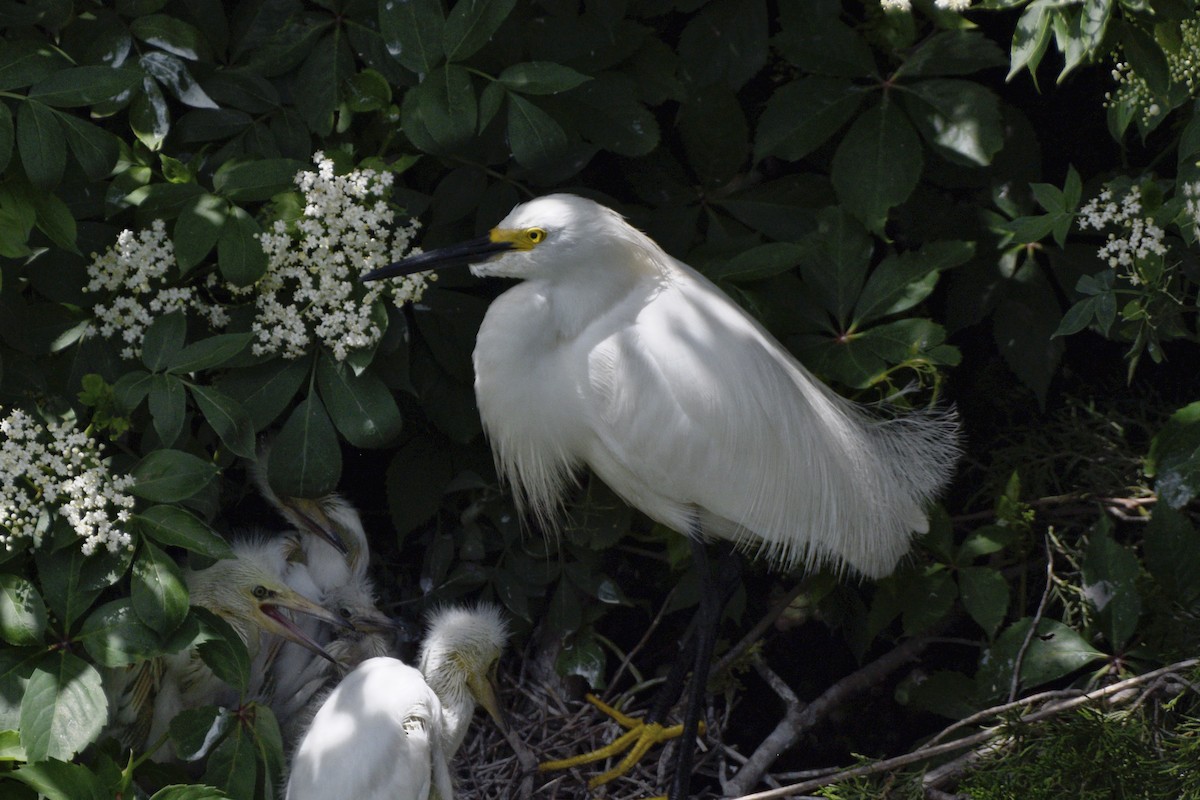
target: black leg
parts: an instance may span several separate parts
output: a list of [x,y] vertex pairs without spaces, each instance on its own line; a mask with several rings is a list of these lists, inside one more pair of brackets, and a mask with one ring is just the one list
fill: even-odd
[[717,576],[712,571],[704,543],[697,538],[691,538],[693,557],[700,579],[700,597],[689,645],[685,647],[672,670],[672,676],[677,669],[686,669],[687,661],[692,660],[693,671],[684,715],[683,732],[677,743],[676,766],[669,794],[670,800],[685,800],[689,795],[690,783],[695,745],[705,701],[707,682],[722,611],[740,582],[739,556],[732,552],[722,561]]

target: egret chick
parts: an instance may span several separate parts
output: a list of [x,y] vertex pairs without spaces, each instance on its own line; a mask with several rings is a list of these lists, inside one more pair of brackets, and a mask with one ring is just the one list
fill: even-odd
[[[484,237],[410,258],[364,275],[364,281],[468,263],[476,276],[521,280],[491,303],[480,328],[474,353],[476,400],[500,476],[510,484],[515,502],[548,529],[555,529],[577,472],[588,467],[629,504],[691,540],[702,582],[691,690],[685,715],[685,742],[694,742],[720,609],[702,541],[721,538],[782,568],[827,566],[876,578],[890,573],[908,549],[913,533],[928,530],[925,506],[948,481],[957,458],[957,424],[951,414],[914,413],[883,421],[825,387],[753,318],[695,269],[672,257],[611,209],[577,196],[556,193],[517,206]],[[678,800],[688,795],[692,744],[680,745],[671,796]]]
[[497,607],[482,605],[476,608],[450,608],[434,613],[421,648],[418,670],[394,658],[371,658],[355,668],[327,697],[295,752],[287,785],[286,800],[322,800],[333,797],[352,797],[358,800],[452,800],[453,794],[449,764],[464,738],[477,702],[503,727],[494,686],[495,669],[508,637],[507,627]]
[[[296,643],[331,661],[334,657],[297,626],[288,614],[289,610],[341,626],[345,624],[340,618],[295,592],[283,583],[258,541],[235,541],[230,544],[236,557],[219,561],[204,570],[184,570],[192,605],[207,609],[226,621],[244,643],[253,662],[274,636]],[[133,746],[151,745],[164,736],[172,719],[182,710],[209,704],[233,705],[239,699],[236,691],[215,675],[194,649],[152,660],[115,676],[112,690],[119,699],[115,702],[117,724],[125,729],[121,737]],[[161,758],[172,758],[172,752],[158,751]]]

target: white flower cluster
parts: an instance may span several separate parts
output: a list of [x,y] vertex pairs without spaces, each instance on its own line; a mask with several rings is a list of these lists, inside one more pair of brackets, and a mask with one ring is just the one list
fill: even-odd
[[372,317],[372,306],[383,297],[399,306],[421,298],[427,279],[419,275],[367,284],[358,281],[362,274],[400,259],[408,250],[417,225],[397,226],[386,198],[394,177],[390,173],[361,168],[341,176],[335,175],[333,162],[318,151],[313,157],[318,171],[297,173],[296,182],[306,198],[303,216],[291,225],[278,220],[271,231],[262,235],[262,243],[269,260],[266,274],[255,286],[233,290],[238,294],[256,293],[257,316],[253,328],[256,338],[252,351],[257,355],[278,353],[289,359],[301,356],[317,341],[328,348],[337,360],[343,360],[351,351],[374,345],[383,333]]
[[[1185,87],[1189,97],[1194,98],[1200,95],[1200,16],[1180,21],[1178,33],[1179,45],[1162,49],[1167,61],[1169,79],[1172,84]],[[1163,113],[1159,97],[1152,91],[1144,78],[1137,73],[1129,62],[1116,59],[1111,75],[1117,87],[1105,95],[1105,106],[1110,107],[1126,103],[1140,110],[1143,124],[1150,124]]]
[[1195,182],[1185,183],[1182,186],[1182,192],[1185,198],[1185,202],[1184,209],[1189,218],[1194,230],[1194,235],[1200,239],[1200,180]]
[[134,501],[126,492],[133,483],[132,476],[112,476],[102,461],[96,441],[68,423],[39,424],[25,412],[14,410],[0,421],[0,542],[8,552],[23,540],[38,548],[49,525],[49,516],[55,509],[83,539],[82,552],[90,556],[100,544],[113,552],[132,546],[132,538],[124,528],[130,519]]
[[885,12],[911,12],[911,0],[880,0],[880,5]]
[[969,10],[971,4],[971,0],[935,0],[935,5],[938,9],[961,13]]
[[1080,229],[1094,228],[1098,231],[1108,227],[1116,227],[1117,231],[1109,233],[1106,243],[1098,250],[1098,254],[1111,268],[1126,267],[1130,281],[1135,285],[1141,283],[1136,262],[1152,255],[1164,255],[1168,252],[1164,241],[1165,231],[1150,219],[1141,216],[1142,209],[1140,189],[1134,185],[1118,202],[1110,188],[1103,189],[1098,197],[1091,199],[1081,210]]
[[129,230],[122,231],[117,240],[102,256],[93,255],[93,260],[87,269],[90,281],[85,288],[88,292],[115,292],[111,305],[97,304],[94,308],[99,333],[107,339],[118,335],[126,344],[121,353],[123,358],[135,358],[140,355],[146,329],[156,316],[192,309],[205,316],[213,327],[223,327],[229,319],[221,307],[206,302],[199,297],[194,287],[169,287],[169,273],[176,264],[173,243],[167,238],[165,222],[155,219],[150,229],[135,233]]

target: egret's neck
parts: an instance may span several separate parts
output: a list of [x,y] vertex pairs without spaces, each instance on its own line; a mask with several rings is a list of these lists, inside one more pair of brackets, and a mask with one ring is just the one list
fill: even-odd
[[620,306],[622,300],[632,295],[642,295],[655,292],[666,278],[665,255],[640,248],[614,248],[602,251],[602,257],[589,264],[572,264],[561,272],[535,281],[543,290],[548,301],[551,323],[559,340],[573,339],[587,326],[611,310]]
[[466,677],[455,663],[424,664],[426,682],[441,701],[445,728],[443,738],[443,746],[446,757],[451,758],[457,751],[465,738],[476,704],[467,686]]

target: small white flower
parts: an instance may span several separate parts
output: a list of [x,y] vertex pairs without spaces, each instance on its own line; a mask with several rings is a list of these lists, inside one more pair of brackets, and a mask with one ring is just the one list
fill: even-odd
[[40,546],[47,527],[43,523],[48,515],[57,515],[66,520],[82,540],[81,550],[88,556],[100,545],[113,552],[132,547],[132,538],[124,525],[131,517],[134,500],[127,492],[134,481],[129,475],[113,476],[103,461],[96,442],[67,422],[42,425],[17,408],[0,421],[0,543],[9,552],[21,544],[33,548]]

